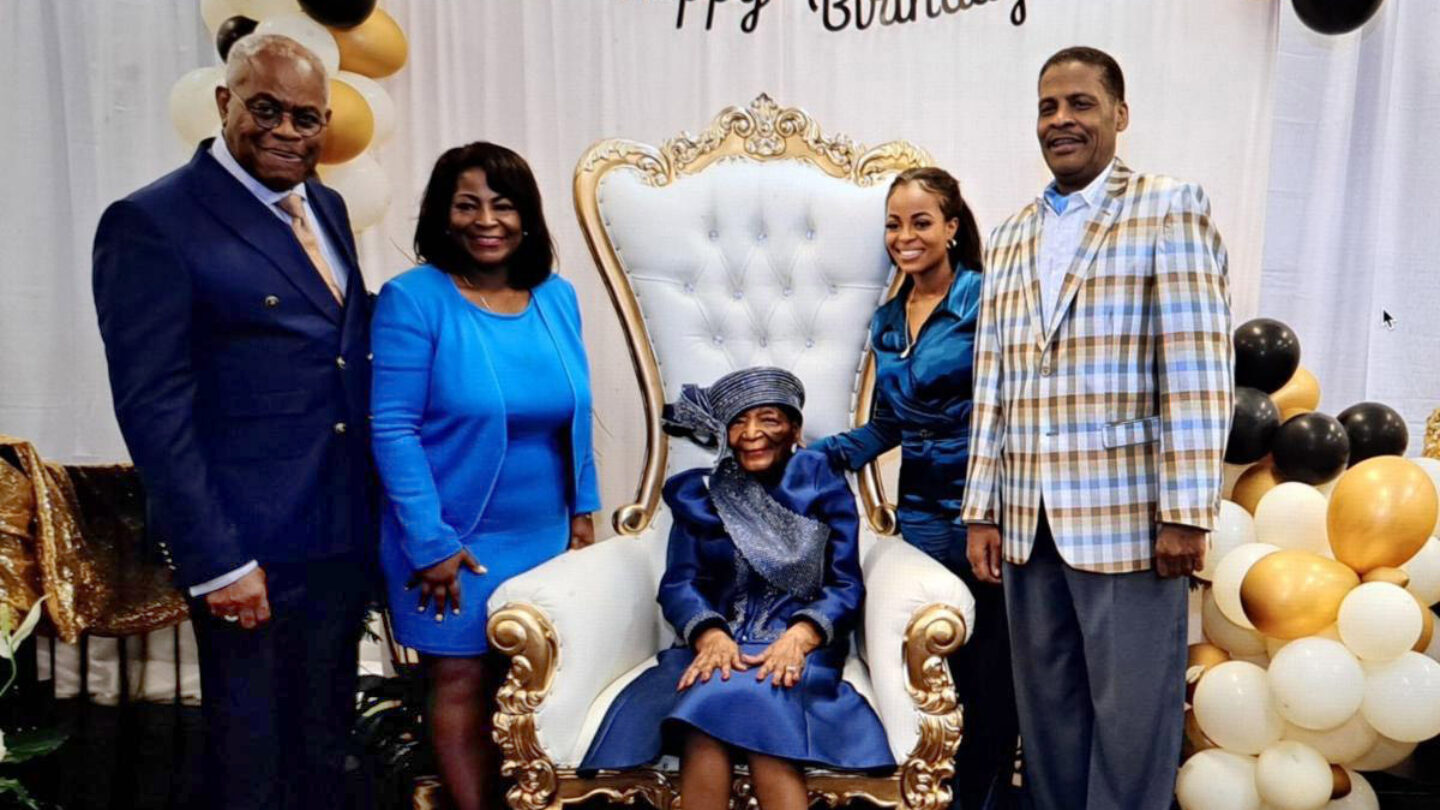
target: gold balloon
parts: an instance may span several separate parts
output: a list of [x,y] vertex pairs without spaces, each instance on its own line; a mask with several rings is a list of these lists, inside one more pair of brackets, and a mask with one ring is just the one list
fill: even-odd
[[1345,565],[1313,553],[1295,549],[1284,549],[1261,558],[1250,567],[1241,584],[1241,603],[1246,616],[1263,635],[1280,639],[1295,639],[1317,634],[1337,620],[1340,604],[1351,589],[1359,585],[1359,576]]
[[1291,415],[1311,411],[1318,407],[1321,394],[1318,381],[1309,370],[1300,366],[1283,386],[1270,395],[1277,409],[1281,414],[1282,423]]
[[1273,458],[1267,456],[1249,468],[1237,479],[1230,498],[1253,516],[1260,499],[1283,480],[1274,466]]
[[1435,617],[1433,612],[1419,597],[1415,597],[1420,607],[1423,622],[1420,637],[1412,648],[1414,651],[1424,653],[1431,642],[1435,629]]
[[1377,456],[1361,462],[1343,473],[1331,494],[1327,514],[1327,528],[1331,546],[1336,558],[1361,574],[1380,567],[1399,567],[1416,554],[1425,543],[1434,527],[1440,503],[1435,486],[1421,467],[1409,460],[1396,456]]
[[1187,759],[1194,754],[1208,749],[1220,747],[1209,739],[1200,728],[1193,710],[1187,708],[1185,712],[1184,731],[1184,738],[1182,744],[1182,759]]
[[1411,579],[1403,569],[1391,567],[1381,567],[1370,570],[1361,577],[1363,583],[1376,582],[1384,582],[1396,585],[1401,588],[1407,588]]
[[395,73],[406,63],[408,56],[408,43],[403,32],[396,22],[382,9],[376,8],[371,15],[358,25],[349,29],[330,28],[340,52],[340,70],[351,71],[372,78],[381,78]]
[[1336,764],[1330,765],[1332,776],[1332,789],[1331,800],[1333,801],[1341,799],[1349,795],[1353,789],[1351,780],[1348,773],[1343,766]]
[[320,162],[328,164],[342,163],[357,157],[369,146],[374,134],[374,116],[369,104],[357,90],[342,81],[330,80],[331,93],[329,102],[332,116],[325,133],[325,140],[321,151]]
[[1186,698],[1187,702],[1193,701],[1194,692],[1202,675],[1209,669],[1221,663],[1231,660],[1230,654],[1222,648],[1207,642],[1203,642],[1189,645],[1187,660],[1186,677],[1187,683]]

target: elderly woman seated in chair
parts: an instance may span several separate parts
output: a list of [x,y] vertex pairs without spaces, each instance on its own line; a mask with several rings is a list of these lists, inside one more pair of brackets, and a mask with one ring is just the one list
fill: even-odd
[[880,721],[866,701],[841,677],[851,630],[859,618],[864,592],[859,560],[857,507],[845,480],[820,453],[798,449],[804,393],[800,380],[780,368],[752,368],[727,374],[706,390],[687,385],[678,401],[666,409],[666,429],[721,450],[717,464],[680,473],[667,482],[663,494],[674,520],[658,601],[678,636],[677,646],[659,653],[658,663],[629,684],[610,708],[581,767],[585,770],[624,769],[652,763],[665,752],[681,755],[680,789],[685,810],[721,810],[727,806],[734,759],[747,761],[758,801],[765,810],[804,810],[808,803],[802,766],[858,770],[886,769],[894,765]]

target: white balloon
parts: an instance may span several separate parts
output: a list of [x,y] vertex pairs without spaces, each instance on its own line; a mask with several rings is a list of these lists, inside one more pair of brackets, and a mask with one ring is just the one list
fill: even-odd
[[1240,592],[1243,580],[1250,567],[1259,559],[1281,550],[1277,545],[1255,542],[1240,545],[1219,560],[1213,581],[1213,588],[1216,600],[1222,612],[1231,622],[1253,631],[1254,625],[1244,616]]
[[1370,582],[1361,584],[1349,592],[1341,603],[1337,623],[1342,641],[1358,657],[1368,662],[1388,661],[1397,657],[1414,646],[1423,632],[1423,609],[1410,593],[1397,585],[1384,582]]
[[[1440,494],[1440,460],[1428,457],[1413,457],[1409,460],[1415,463],[1425,471]],[[1432,531],[1432,535],[1440,536],[1440,513],[1437,513],[1437,518],[1435,526]]]
[[1362,756],[1349,762],[1343,763],[1346,767],[1358,771],[1373,771],[1384,770],[1394,767],[1409,757],[1416,747],[1416,742],[1401,742],[1382,736],[1378,736],[1375,744]]
[[1309,637],[1294,641],[1278,652],[1271,662],[1267,672],[1277,712],[1291,723],[1304,728],[1320,731],[1336,728],[1354,716],[1365,697],[1365,673],[1354,655],[1340,642],[1316,637]]
[[299,13],[303,12],[298,0],[235,0],[236,5],[245,16],[258,21],[263,21],[269,18],[286,14]]
[[351,161],[332,165],[320,164],[319,171],[321,179],[344,198],[349,216],[352,230],[358,233],[382,221],[390,203],[390,187],[388,177],[371,153],[367,151]]
[[1377,794],[1367,780],[1359,773],[1346,767],[1346,772],[1350,780],[1352,790],[1345,797],[1333,800],[1325,805],[1325,810],[1379,810],[1380,806]]
[[1433,660],[1440,661],[1440,633],[1433,633],[1429,644],[1424,651],[1425,655]]
[[1303,743],[1315,749],[1331,763],[1342,764],[1359,758],[1365,754],[1375,745],[1379,735],[1358,712],[1338,728],[1322,731],[1315,731],[1287,723],[1283,738]]
[[1366,720],[1382,735],[1400,742],[1419,742],[1440,734],[1440,664],[1425,655],[1411,651],[1404,654],[1392,661],[1371,666],[1367,668],[1365,697],[1360,709]]
[[1254,533],[1257,541],[1282,547],[1308,551],[1333,559],[1326,526],[1328,503],[1327,498],[1312,486],[1298,482],[1286,482],[1278,485],[1263,495],[1256,507],[1254,518]]
[[1276,711],[1265,670],[1251,663],[1231,660],[1210,668],[1202,676],[1194,692],[1193,707],[1195,717],[1203,733],[1219,746],[1238,753],[1257,754],[1280,739],[1284,731],[1284,721]]
[[255,31],[256,34],[270,34],[284,36],[296,41],[316,55],[325,67],[328,75],[333,76],[339,71],[339,51],[333,35],[325,27],[302,12],[296,11],[267,17],[260,22]]
[[336,79],[350,85],[368,102],[374,118],[374,131],[370,147],[372,149],[388,140],[394,132],[396,121],[396,111],[394,103],[387,91],[373,79],[354,72],[341,71],[334,75]]
[[178,136],[186,146],[193,146],[203,139],[218,134],[221,122],[215,98],[215,88],[224,84],[224,68],[220,66],[210,66],[195,69],[182,76],[172,87],[169,98],[169,111],[172,123]]
[[1219,561],[1239,546],[1257,541],[1254,520],[1244,508],[1228,500],[1222,500],[1219,515],[1209,536],[1209,544],[1203,568],[1195,576],[1208,582],[1213,580]]
[[[1266,654],[1273,659],[1280,650],[1297,639],[1282,639],[1265,636]],[[1339,642],[1341,641],[1336,625],[1332,624],[1309,637],[1324,638]]]
[[200,0],[200,13],[205,24],[211,35],[214,36],[222,23],[231,17],[241,15],[239,0]]
[[1256,785],[1262,801],[1278,810],[1318,810],[1328,803],[1332,792],[1333,782],[1329,763],[1314,749],[1296,741],[1280,741],[1268,747],[1259,755],[1256,767]]
[[1266,640],[1258,631],[1242,627],[1231,622],[1221,611],[1215,598],[1213,588],[1204,588],[1201,611],[1203,636],[1211,643],[1234,655],[1251,655],[1264,654],[1266,650]]
[[1176,781],[1176,797],[1182,810],[1261,810],[1260,798],[1255,781],[1256,758],[1219,749],[1208,749],[1192,755],[1180,768]]
[[1426,605],[1433,605],[1440,601],[1440,540],[1432,536],[1411,559],[1402,565],[1402,569],[1406,572],[1410,579],[1407,589]]

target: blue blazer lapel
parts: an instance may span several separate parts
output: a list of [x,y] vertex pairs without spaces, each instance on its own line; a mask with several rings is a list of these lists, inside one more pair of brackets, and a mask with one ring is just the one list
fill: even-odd
[[294,235],[279,218],[272,214],[233,177],[209,155],[207,140],[201,146],[191,164],[191,190],[204,207],[227,228],[251,246],[282,273],[314,305],[333,321],[340,323],[342,314],[341,309]]

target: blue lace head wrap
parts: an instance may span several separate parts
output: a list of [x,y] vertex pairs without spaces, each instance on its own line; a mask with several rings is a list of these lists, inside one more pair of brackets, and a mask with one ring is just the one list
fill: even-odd
[[686,437],[706,448],[715,449],[718,461],[730,456],[727,438],[728,426],[736,417],[753,408],[768,405],[786,407],[798,421],[803,409],[805,394],[802,382],[791,372],[776,367],[752,367],[725,374],[706,389],[690,384],[684,385],[676,401],[667,405],[662,416],[662,424],[667,433]]

